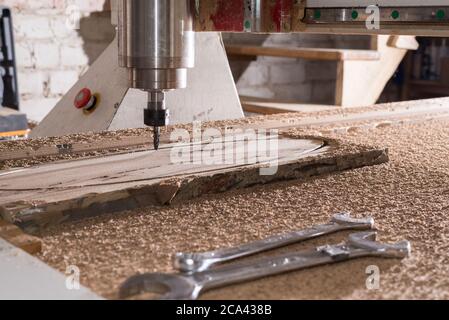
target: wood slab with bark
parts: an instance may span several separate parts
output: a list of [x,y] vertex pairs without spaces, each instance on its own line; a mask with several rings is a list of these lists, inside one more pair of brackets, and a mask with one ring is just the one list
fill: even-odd
[[[144,151],[87,159],[46,164],[30,168],[6,171],[0,171],[0,215],[5,220],[18,225],[30,232],[37,232],[42,228],[52,225],[107,213],[127,210],[152,205],[166,205],[180,202],[204,195],[279,181],[298,179],[366,166],[380,164],[388,161],[388,150],[347,144],[321,138],[307,137],[281,136],[278,140],[274,137],[250,139],[239,137],[230,145],[221,141],[170,145],[159,151]],[[266,145],[271,154],[263,153],[257,154],[247,151],[256,146]],[[233,160],[226,164],[217,154]],[[271,174],[262,173],[264,169]]]
[[38,238],[27,234],[23,232],[20,228],[15,225],[0,219],[0,237],[16,247],[19,248],[32,255],[39,254],[42,250],[42,241]]

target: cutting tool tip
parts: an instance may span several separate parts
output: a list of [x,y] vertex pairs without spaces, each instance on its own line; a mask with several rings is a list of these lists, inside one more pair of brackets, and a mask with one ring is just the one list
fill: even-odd
[[160,142],[160,127],[155,126],[154,129],[154,146],[155,150],[159,150]]

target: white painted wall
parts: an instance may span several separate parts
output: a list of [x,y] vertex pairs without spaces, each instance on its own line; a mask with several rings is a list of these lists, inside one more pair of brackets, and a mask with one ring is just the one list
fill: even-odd
[[[59,100],[87,69],[100,53],[105,49],[112,39],[113,35],[113,28],[110,23],[110,16],[108,12],[102,12],[109,7],[109,1],[105,0],[35,0],[31,1],[19,0],[2,0],[1,4],[12,9],[16,47],[16,55],[18,70],[18,77],[22,111],[26,112],[31,120],[40,121],[55,105]],[[80,19],[79,29],[68,28],[66,24],[74,14],[73,8],[79,9]]]

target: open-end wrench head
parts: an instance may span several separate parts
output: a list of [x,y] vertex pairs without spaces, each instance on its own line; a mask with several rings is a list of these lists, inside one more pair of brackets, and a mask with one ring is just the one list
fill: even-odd
[[392,258],[405,258],[411,255],[411,243],[408,241],[403,241],[392,244],[388,244],[376,242],[377,234],[376,232],[363,232],[349,235],[349,244],[357,248],[369,250],[378,255],[383,257]]
[[347,226],[349,228],[355,228],[365,230],[369,229],[373,229],[374,227],[375,222],[373,218],[369,217],[360,219],[351,217],[351,213],[340,213],[333,216],[332,221],[334,223],[336,223],[343,226]]
[[188,277],[172,274],[165,274],[155,273],[153,274],[146,274],[133,276],[121,285],[119,292],[120,299],[130,299],[145,294],[152,294],[157,298],[150,298],[153,300],[194,300],[198,298],[201,288],[196,285],[194,281],[191,281]]

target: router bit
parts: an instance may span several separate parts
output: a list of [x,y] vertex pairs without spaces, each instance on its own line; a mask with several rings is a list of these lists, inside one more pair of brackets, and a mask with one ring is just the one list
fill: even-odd
[[155,150],[159,150],[161,127],[166,127],[169,123],[169,111],[166,107],[165,102],[165,91],[148,91],[148,107],[144,111],[144,123],[148,126],[153,127],[154,133],[154,146]]
[[154,128],[153,126],[154,136],[153,141],[155,151],[159,149],[160,141],[160,127],[156,126]]

